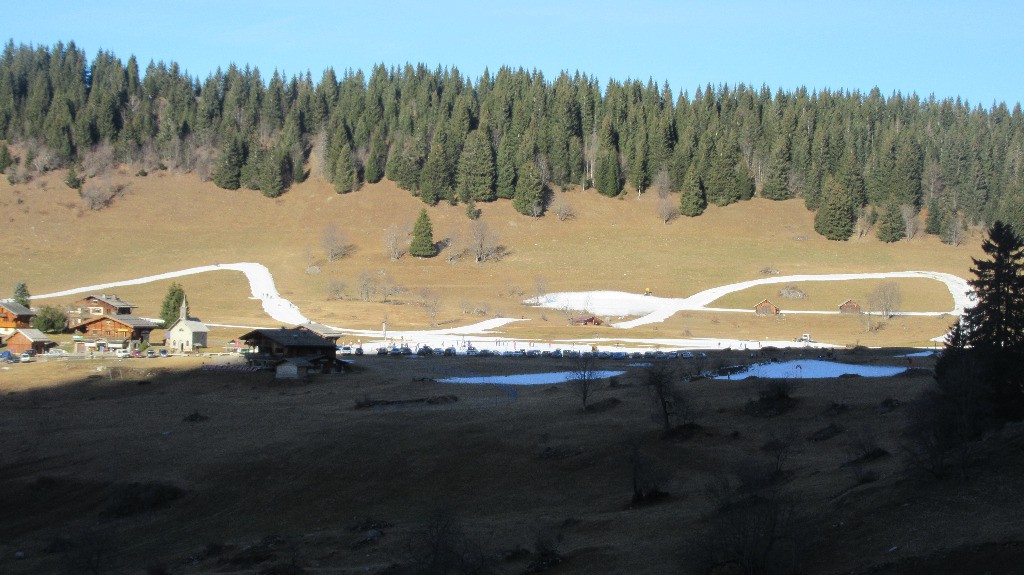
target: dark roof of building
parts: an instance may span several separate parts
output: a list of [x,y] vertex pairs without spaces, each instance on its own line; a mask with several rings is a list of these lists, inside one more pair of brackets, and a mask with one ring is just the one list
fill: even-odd
[[131,308],[139,307],[134,304],[127,302],[112,294],[91,294],[87,297],[91,297],[117,308],[122,308],[126,307]]
[[323,337],[336,338],[343,336],[344,332],[329,326],[328,326],[314,322],[309,322],[304,324],[299,325],[298,328],[309,330]]
[[106,319],[111,319],[133,328],[147,328],[154,329],[160,326],[144,318],[128,314],[118,314],[116,315],[105,315],[86,320],[79,324],[73,326],[73,329],[79,329],[96,322]]
[[180,323],[186,326],[192,333],[209,332],[209,328],[204,323],[200,321],[189,319],[183,319],[179,318],[166,329],[169,331],[173,329]]
[[35,316],[36,312],[16,302],[8,300],[0,300],[0,306],[6,309],[13,314],[17,316]]
[[329,347],[333,349],[336,344],[330,340],[324,338],[311,331],[304,329],[287,328],[269,329],[263,329],[257,329],[240,336],[239,339],[246,341],[259,338],[265,338],[283,346],[312,347]]

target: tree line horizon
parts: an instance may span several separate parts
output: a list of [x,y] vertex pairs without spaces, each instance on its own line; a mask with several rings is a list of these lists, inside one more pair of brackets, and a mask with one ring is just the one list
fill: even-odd
[[[955,245],[967,228],[1003,220],[1019,233],[1024,229],[1024,116],[1019,105],[994,104],[987,110],[955,99],[861,91],[754,88],[743,84],[698,87],[691,99],[687,90],[674,97],[667,83],[609,80],[603,90],[594,76],[562,72],[551,82],[540,72],[504,66],[471,81],[454,68],[375,65],[369,75],[349,68],[340,77],[329,67],[315,83],[309,71],[286,78],[276,71],[265,81],[258,68],[220,67],[201,81],[182,72],[176,63],[150,62],[142,75],[134,55],[125,64],[111,52],[100,50],[91,62],[74,43],[32,47],[9,40],[0,57],[0,138],[19,145],[26,157],[7,172],[81,167],[92,156],[102,153],[116,161],[191,171],[225,189],[251,188],[273,198],[309,176],[315,153],[318,173],[343,194],[386,177],[432,206],[441,201],[466,205],[469,217],[480,215],[474,204],[510,198],[516,210],[529,216],[543,216],[555,191],[573,186],[592,187],[605,196],[656,191],[686,216],[699,216],[709,203],[722,206],[756,197],[778,200],[798,198],[815,214],[815,229],[829,239],[843,240],[872,231],[885,242],[916,234],[917,225]],[[5,145],[0,147],[0,171],[14,163]]]

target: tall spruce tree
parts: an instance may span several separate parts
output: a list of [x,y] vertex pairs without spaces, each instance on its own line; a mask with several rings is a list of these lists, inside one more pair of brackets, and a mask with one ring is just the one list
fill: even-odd
[[681,194],[679,210],[681,214],[690,217],[695,217],[701,215],[707,207],[707,202],[704,189],[695,165],[692,163],[687,171],[681,187]]
[[891,243],[901,240],[905,235],[905,226],[899,206],[892,197],[886,204],[884,210],[878,220],[876,236],[882,241],[887,243]]
[[182,286],[179,283],[175,282],[169,287],[161,306],[160,313],[160,317],[163,321],[163,325],[166,329],[179,318],[181,311],[182,303],[186,296]]
[[487,202],[496,200],[495,185],[495,160],[489,139],[485,133],[480,130],[473,130],[467,137],[459,160],[457,178],[457,195],[461,201],[466,202],[471,200]]
[[13,301],[25,307],[30,307],[31,296],[28,290],[26,282],[20,282],[15,285],[13,292]]
[[213,177],[214,185],[224,189],[238,189],[241,184],[241,170],[245,160],[245,149],[241,139],[236,136],[230,138],[222,150]]
[[515,138],[507,132],[502,138],[498,148],[496,171],[496,188],[495,190],[497,198],[512,199],[514,195],[517,176],[515,155],[517,147],[515,143]]
[[432,224],[425,208],[421,211],[414,225],[413,232],[409,253],[415,257],[434,257],[437,253],[437,249],[434,243],[432,231]]
[[815,215],[814,226],[818,233],[830,240],[839,241],[846,241],[852,236],[856,219],[856,211],[853,207],[851,201],[846,192],[836,180],[830,176],[826,176],[824,182],[824,200]]
[[351,149],[347,143],[342,148],[335,161],[334,170],[334,187],[336,192],[340,194],[347,193],[356,190],[358,186],[358,175],[355,163]]
[[543,195],[544,187],[532,162],[529,162],[519,170],[519,175],[514,196],[512,200],[512,205],[519,213],[530,216],[540,216],[543,212]]

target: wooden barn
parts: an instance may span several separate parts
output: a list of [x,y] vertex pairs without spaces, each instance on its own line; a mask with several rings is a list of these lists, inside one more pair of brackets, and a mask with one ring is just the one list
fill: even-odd
[[74,303],[68,309],[68,320],[69,328],[73,328],[77,325],[104,315],[112,316],[125,315],[130,315],[137,306],[121,299],[117,295],[99,294],[92,294]]
[[846,300],[846,301],[839,305],[839,312],[843,314],[858,314],[862,312],[861,307],[859,303],[851,299]]
[[754,306],[754,311],[756,315],[778,315],[782,312],[780,308],[767,299],[765,299]]
[[31,327],[31,320],[37,313],[18,303],[11,301],[0,301],[0,339],[12,336],[18,329]]
[[570,325],[590,325],[599,326],[604,325],[604,321],[600,318],[596,316],[587,316],[583,317],[574,317],[570,319]]
[[57,344],[39,330],[30,328],[23,329],[17,329],[14,334],[9,337],[6,342],[8,351],[14,354],[19,354],[28,350],[33,350],[40,355],[50,348]]

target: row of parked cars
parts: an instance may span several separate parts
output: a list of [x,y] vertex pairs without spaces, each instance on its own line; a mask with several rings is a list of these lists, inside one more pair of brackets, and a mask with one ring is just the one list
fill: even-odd
[[122,349],[115,350],[114,355],[119,358],[144,358],[167,357],[168,354],[166,349],[160,349],[158,353],[154,348],[149,348],[144,352],[138,349],[134,349],[130,350]]
[[[488,349],[478,349],[469,345],[463,355],[486,357],[538,357],[561,358],[590,358],[619,360],[632,359],[673,359],[682,358],[687,359],[696,357],[693,352],[684,350],[668,351],[625,352],[562,350],[558,349],[550,350],[514,350],[496,351]],[[455,347],[438,348],[432,348],[426,345],[418,347],[415,351],[407,345],[402,346],[380,347],[376,350],[377,355],[384,356],[388,355],[395,356],[409,355],[428,356],[454,356],[459,354]],[[704,352],[699,352],[699,357],[705,357]]]

